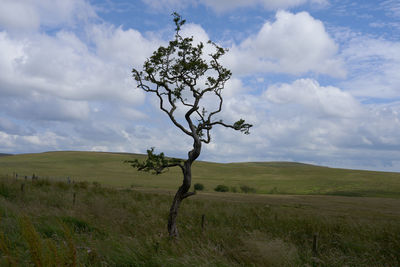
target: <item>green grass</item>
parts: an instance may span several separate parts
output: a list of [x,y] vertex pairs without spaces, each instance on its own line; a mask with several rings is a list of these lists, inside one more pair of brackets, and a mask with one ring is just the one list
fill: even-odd
[[[1,190],[8,193],[0,195],[0,266],[233,266],[312,266],[314,262],[319,266],[400,266],[400,224],[400,199],[380,198],[361,198],[334,196],[294,196],[204,192],[183,201],[178,219],[180,239],[170,240],[167,235],[166,220],[172,197],[171,191],[158,189],[148,190],[113,189],[91,184],[69,184],[49,181],[40,183],[0,177]],[[312,242],[314,233],[318,233],[318,250],[315,258],[312,252]],[[201,228],[201,216],[205,214],[205,228]],[[77,199],[73,203],[74,193]]]
[[[255,188],[257,193],[266,194],[297,194],[357,196],[392,197],[400,198],[400,173],[378,172],[329,168],[304,164],[283,162],[238,163],[224,164],[205,162],[195,162],[193,169],[193,183],[202,183],[205,187],[205,191],[213,191],[216,186],[220,184],[239,189],[243,186]],[[148,173],[138,172],[123,161],[135,158],[144,159],[143,155],[91,152],[74,152],[49,152],[37,154],[28,154],[0,157],[0,174],[12,176],[15,171],[22,177],[26,175],[30,176],[34,173],[42,177],[47,177],[64,181],[69,177],[76,181],[96,181],[103,185],[118,187],[125,187],[171,189],[176,189],[180,183],[182,178],[179,168],[172,168],[169,172],[156,176]]]

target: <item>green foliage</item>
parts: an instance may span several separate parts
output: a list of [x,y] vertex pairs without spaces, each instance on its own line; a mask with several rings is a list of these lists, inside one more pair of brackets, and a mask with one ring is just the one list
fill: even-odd
[[90,226],[90,224],[83,220],[75,217],[67,216],[63,216],[65,217],[61,217],[61,221],[67,225],[68,225],[70,230],[71,228],[74,232],[79,233],[92,232],[96,230],[94,227]]
[[59,181],[58,181],[54,183],[54,186],[58,188],[63,190],[67,190],[71,188],[71,185],[65,182]]
[[32,184],[38,187],[46,187],[50,185],[51,184],[49,180],[47,179],[33,179],[32,182]]
[[204,190],[204,185],[200,183],[196,183],[195,185],[194,183],[194,190],[200,191]]
[[0,196],[3,196],[4,198],[8,198],[12,196],[11,190],[10,189],[5,183],[1,182],[0,183]]
[[245,123],[245,120],[241,119],[240,120],[234,123],[233,127],[235,130],[239,130],[245,134],[249,134],[249,130],[252,126],[251,124]]
[[73,186],[75,189],[87,189],[89,186],[89,182],[85,181],[81,181],[74,183]]
[[165,153],[155,154],[154,151],[154,147],[153,147],[149,150],[147,150],[147,157],[145,161],[141,162],[137,159],[124,161],[126,162],[124,163],[129,163],[133,167],[138,169],[139,171],[152,172],[155,174],[160,174],[168,170],[168,167],[178,166],[182,164],[180,159],[172,158],[166,158],[164,154]]
[[[170,41],[166,47],[161,46],[154,52],[150,58],[146,59],[141,70],[133,69],[132,74],[137,83],[137,87],[149,93],[155,94],[159,100],[159,108],[166,113],[175,126],[194,140],[193,150],[189,154],[189,163],[194,162],[200,154],[201,148],[201,143],[209,143],[211,139],[210,132],[214,126],[219,125],[249,134],[249,130],[252,126],[241,119],[232,125],[226,124],[221,120],[216,120],[214,116],[222,111],[223,98],[221,94],[226,82],[231,78],[232,72],[221,65],[220,58],[228,51],[209,40],[207,44],[214,51],[205,56],[203,52],[205,45],[201,42],[196,44],[193,37],[182,37],[181,29],[185,22],[179,14],[174,11],[173,20],[176,27],[174,39]],[[185,167],[178,159],[167,160],[163,154],[154,154],[154,147],[147,151],[148,157],[143,163],[136,159],[127,162],[140,171],[152,172],[156,174],[161,174],[165,168],[180,166],[185,175]],[[202,100],[205,96],[210,94],[215,96],[217,101],[215,110],[207,110]],[[176,109],[183,107],[183,118],[176,118]],[[180,123],[185,120],[185,124]]]
[[242,192],[247,193],[256,193],[256,189],[248,186],[246,185],[241,185],[240,188]]
[[224,185],[217,185],[214,190],[218,192],[227,192],[229,191],[229,187]]

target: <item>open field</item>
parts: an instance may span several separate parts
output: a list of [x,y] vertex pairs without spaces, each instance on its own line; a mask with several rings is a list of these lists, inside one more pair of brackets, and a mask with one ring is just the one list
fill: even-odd
[[[166,224],[170,204],[181,177],[178,169],[157,176],[136,171],[123,161],[135,157],[143,159],[143,155],[89,152],[48,152],[0,157],[0,266],[11,266],[252,266],[400,266],[400,174],[337,169],[294,163],[246,163],[224,164],[197,162],[194,167],[194,183],[203,183],[206,190],[182,202],[178,221],[180,239],[170,240],[167,235]],[[217,193],[212,190],[218,184],[224,184],[230,187],[245,185],[256,188],[259,194],[227,193]],[[30,177],[33,173],[41,178],[36,180],[24,179],[25,175]],[[317,242],[316,250],[312,251],[314,236]],[[75,183],[67,183],[67,177],[73,179]],[[202,228],[202,215],[205,219]]]
[[[28,181],[0,177],[0,266],[8,266],[154,266],[386,266],[400,266],[400,209],[400,199],[344,197],[340,196],[302,196],[219,193],[201,193],[183,201],[178,220],[180,238],[172,241],[167,237],[166,220],[172,197],[171,191],[158,189],[137,190],[105,188],[98,185],[83,182],[72,184],[44,180]],[[318,245],[314,253],[312,248],[315,234]],[[205,218],[204,227],[200,226],[203,214]]]
[[[386,197],[400,197],[400,173],[378,172],[330,168],[297,163],[280,162],[252,163],[238,163],[224,164],[205,162],[195,162],[193,169],[193,183],[202,183],[205,187],[205,191],[211,192],[219,184],[239,188],[242,184],[256,189],[257,193],[268,194],[291,194],[302,195],[306,194],[329,195]],[[144,158],[143,155],[124,154],[118,153],[84,152],[47,152],[36,154],[24,154],[0,158],[0,174],[12,176],[14,172],[18,173],[19,177],[30,176],[34,173],[42,177],[48,177],[65,181],[67,176],[76,181],[95,181],[108,186],[121,187],[171,189],[175,190],[181,182],[180,168],[172,168],[169,172],[156,176],[148,173],[138,172],[123,161],[135,158]]]

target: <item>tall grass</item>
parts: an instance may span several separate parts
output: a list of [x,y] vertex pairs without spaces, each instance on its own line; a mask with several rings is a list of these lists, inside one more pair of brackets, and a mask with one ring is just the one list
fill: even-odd
[[[351,216],[355,211],[351,210],[342,216],[334,215],[316,206],[308,207],[279,204],[267,200],[259,201],[246,201],[254,195],[221,193],[225,198],[219,198],[216,192],[214,198],[197,196],[183,202],[178,221],[181,237],[175,241],[168,238],[166,228],[166,221],[172,196],[167,194],[147,193],[131,190],[118,190],[91,184],[76,186],[55,182],[35,183],[25,182],[25,190],[21,191],[20,181],[3,178],[0,182],[9,194],[0,196],[0,265],[10,266],[203,266],[311,266],[315,263],[319,266],[400,266],[400,226],[397,222],[398,217],[385,218],[381,217]],[[318,254],[313,258],[312,245],[314,233],[318,233]],[[203,214],[205,218],[204,230],[201,226]],[[352,201],[347,197],[339,201]],[[73,205],[74,192],[77,200]]]

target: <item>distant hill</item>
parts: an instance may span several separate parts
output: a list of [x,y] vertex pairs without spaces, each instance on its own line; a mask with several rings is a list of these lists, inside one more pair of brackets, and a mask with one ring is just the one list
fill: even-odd
[[[400,173],[355,170],[331,168],[292,162],[265,162],[221,163],[203,162],[194,162],[192,173],[192,184],[199,183],[203,184],[206,191],[212,191],[219,184],[228,186],[230,191],[241,192],[241,187],[245,186],[255,189],[257,193],[266,194],[330,195],[392,197],[400,197]],[[29,176],[33,174],[52,179],[59,179],[66,180],[69,176],[71,180],[81,181],[98,182],[104,185],[119,187],[134,187],[168,189],[177,189],[181,182],[182,177],[180,168],[172,168],[164,174],[156,175],[137,171],[123,161],[134,159],[144,159],[145,155],[121,153],[89,152],[64,151],[60,152],[49,152],[34,154],[20,154],[9,157],[0,157],[0,175],[17,173],[21,176]]]
[[12,154],[0,153],[0,157],[8,156],[12,156]]

